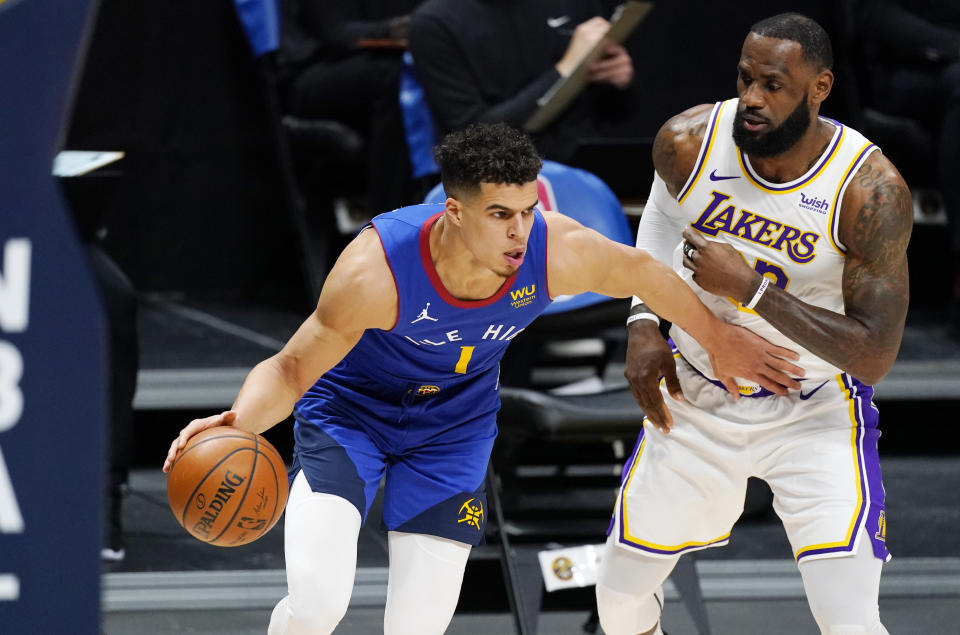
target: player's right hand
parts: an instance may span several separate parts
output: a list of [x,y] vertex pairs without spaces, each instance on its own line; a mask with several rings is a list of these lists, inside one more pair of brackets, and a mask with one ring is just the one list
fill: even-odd
[[731,324],[722,324],[720,332],[710,341],[707,349],[715,376],[722,382],[734,399],[739,399],[739,391],[736,379],[738,377],[755,383],[777,395],[786,395],[789,389],[800,389],[800,384],[796,377],[802,378],[805,374],[805,370],[792,362],[799,360],[799,354],[795,351],[775,345],[762,337],[743,327]]
[[203,430],[217,426],[224,425],[231,425],[236,418],[236,412],[232,411],[226,411],[217,415],[213,415],[205,418],[192,420],[187,426],[182,429],[176,439],[172,442],[164,463],[162,469],[163,473],[169,473],[179,453],[185,446],[190,438]]
[[673,424],[673,419],[664,401],[659,384],[662,375],[669,393],[675,400],[683,400],[683,394],[676,374],[676,361],[669,346],[660,333],[657,324],[648,320],[639,320],[630,326],[626,357],[625,375],[636,400],[651,423],[664,433],[668,433]]

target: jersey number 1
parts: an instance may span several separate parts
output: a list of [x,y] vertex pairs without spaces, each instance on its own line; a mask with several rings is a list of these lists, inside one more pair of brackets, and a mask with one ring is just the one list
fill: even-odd
[[474,346],[462,346],[460,349],[461,353],[455,368],[455,372],[461,374],[466,374],[468,365],[475,348]]

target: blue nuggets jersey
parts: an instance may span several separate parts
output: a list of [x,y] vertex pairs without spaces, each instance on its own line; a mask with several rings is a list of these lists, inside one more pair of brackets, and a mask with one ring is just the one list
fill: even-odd
[[[488,403],[457,404],[462,410],[497,404],[498,364],[509,343],[549,305],[546,275],[546,224],[540,213],[536,212],[523,263],[515,275],[506,280],[498,292],[483,300],[460,300],[450,295],[441,282],[434,267],[429,246],[430,229],[443,212],[443,204],[410,206],[377,216],[370,222],[380,239],[397,288],[398,300],[397,321],[391,330],[368,329],[343,361],[327,373],[304,397],[330,395],[317,390],[325,380],[349,386],[372,383],[365,395],[396,403],[412,390],[415,396],[436,396],[444,402],[441,393],[449,389],[460,394],[468,383],[471,398],[481,398]],[[378,383],[384,391],[376,395]],[[300,403],[297,411],[307,405]]]
[[374,218],[372,224],[380,239],[398,291],[398,320],[390,330],[368,329],[343,361],[322,376],[296,404],[294,475],[301,468],[313,491],[334,494],[354,503],[364,519],[385,474],[383,518],[386,529],[436,535],[476,545],[482,539],[485,516],[484,475],[497,430],[495,417],[499,409],[499,362],[509,343],[549,305],[546,274],[546,223],[537,211],[522,265],[491,298],[467,302],[450,296],[436,274],[429,248],[430,230],[443,211],[443,205],[422,205],[403,208]]
[[549,303],[546,285],[546,226],[541,216],[536,214],[523,263],[516,274],[505,282],[497,293],[483,300],[462,300],[452,297],[444,287],[435,270],[429,247],[430,229],[443,212],[443,205],[417,205],[377,216],[372,223],[380,238],[397,287],[398,297],[398,320],[390,331],[368,330],[344,361],[348,365],[364,369],[375,377],[385,373],[404,380],[442,383],[467,378],[476,378],[496,368],[507,346]]

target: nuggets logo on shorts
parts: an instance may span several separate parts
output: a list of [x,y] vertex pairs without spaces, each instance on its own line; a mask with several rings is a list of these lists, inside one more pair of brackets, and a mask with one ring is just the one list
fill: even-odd
[[440,388],[435,385],[422,385],[417,389],[416,394],[418,396],[431,396],[436,394],[440,392]]
[[552,570],[556,577],[565,581],[570,580],[573,576],[573,563],[566,557],[562,556],[555,559],[552,564]]
[[474,498],[471,498],[462,505],[458,512],[458,523],[464,523],[475,528],[479,531],[483,523],[484,511],[481,503]]

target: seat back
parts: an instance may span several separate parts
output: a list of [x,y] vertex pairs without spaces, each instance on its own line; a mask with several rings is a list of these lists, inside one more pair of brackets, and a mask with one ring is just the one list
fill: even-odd
[[405,52],[402,59],[399,96],[399,100],[412,171],[413,179],[420,179],[427,176],[439,173],[439,167],[432,156],[432,149],[435,144],[435,136],[432,115],[427,104],[423,89],[415,73],[413,58],[411,52]]

